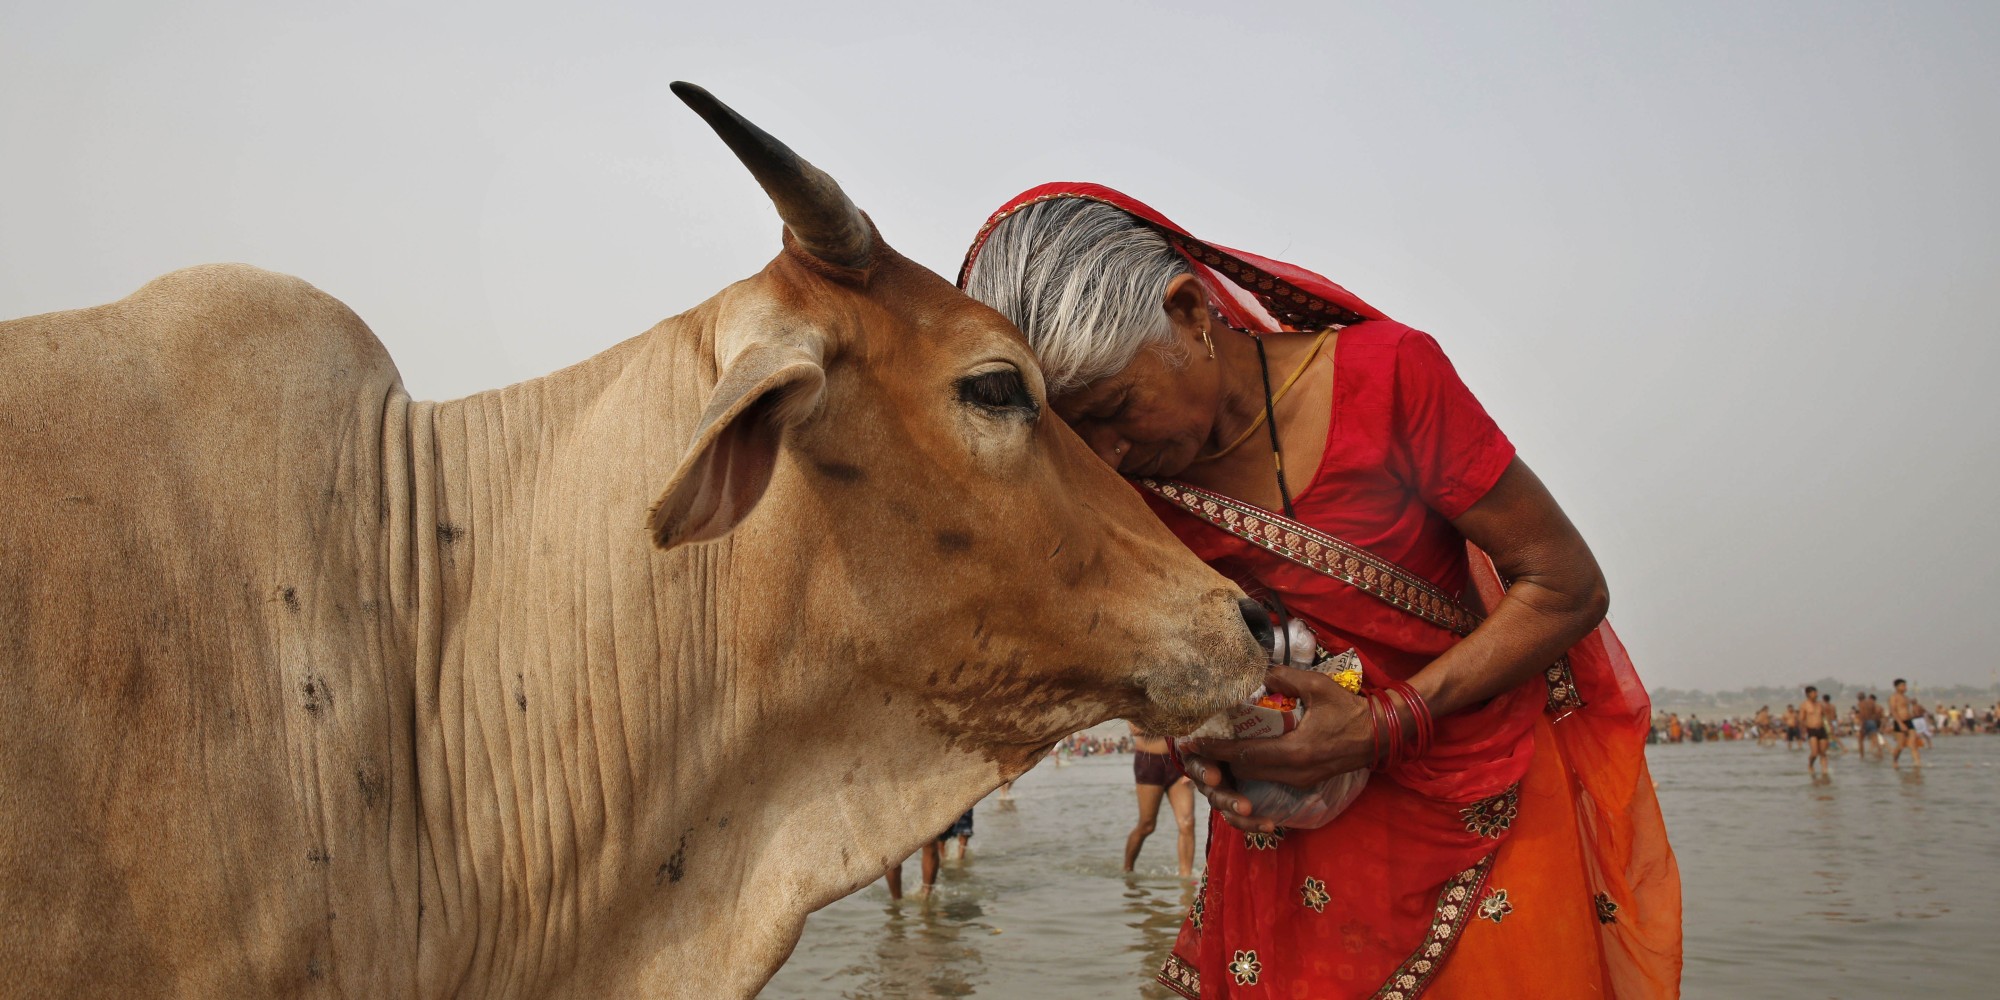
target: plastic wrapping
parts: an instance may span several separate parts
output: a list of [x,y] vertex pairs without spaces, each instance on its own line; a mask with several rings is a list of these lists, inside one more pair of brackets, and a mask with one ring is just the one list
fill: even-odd
[[[1366,769],[1340,774],[1309,788],[1255,780],[1237,780],[1236,789],[1251,803],[1254,815],[1272,820],[1285,828],[1310,829],[1325,825],[1347,808],[1366,786],[1369,773]],[[1290,697],[1260,689],[1251,699],[1218,713],[1176,746],[1186,753],[1186,739],[1201,738],[1238,739],[1265,739],[1279,737],[1297,728],[1307,708]],[[1271,657],[1274,663],[1328,674],[1349,691],[1358,691],[1362,672],[1358,654],[1352,649],[1329,658],[1320,649],[1305,623],[1293,618],[1278,632]]]

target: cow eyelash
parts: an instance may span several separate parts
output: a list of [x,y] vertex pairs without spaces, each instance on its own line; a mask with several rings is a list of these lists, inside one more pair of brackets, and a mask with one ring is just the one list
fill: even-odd
[[1025,414],[1031,419],[1039,414],[1039,404],[1030,392],[1020,372],[1011,367],[975,373],[958,380],[958,394],[961,402],[993,411]]

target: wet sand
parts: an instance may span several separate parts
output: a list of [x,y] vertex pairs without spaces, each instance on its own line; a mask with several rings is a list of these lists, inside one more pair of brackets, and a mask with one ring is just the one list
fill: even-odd
[[[1921,775],[1843,755],[1831,784],[1808,782],[1804,754],[1742,742],[1652,747],[1651,763],[1684,875],[1687,997],[1896,997],[1921,994],[1992,995],[2000,929],[2000,736],[1945,737]],[[880,881],[812,916],[791,960],[762,994],[771,998],[979,997],[983,998],[1170,997],[1150,981],[1178,929],[1193,889],[1173,873],[1172,822],[1165,812],[1133,876],[1118,872],[1121,844],[1135,817],[1129,757],[1113,756],[1039,767],[1016,784],[1011,805],[990,797],[978,806],[970,861],[947,860],[935,896],[892,903]],[[905,887],[919,884],[914,858],[905,865]]]

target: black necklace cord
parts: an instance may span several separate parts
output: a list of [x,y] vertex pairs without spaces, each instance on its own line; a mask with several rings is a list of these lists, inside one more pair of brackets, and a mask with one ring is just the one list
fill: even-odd
[[1251,334],[1256,346],[1260,364],[1266,413],[1266,421],[1272,446],[1277,483],[1281,497],[1283,511],[1288,518],[1297,519],[1283,468],[1281,448],[1275,414],[1275,405],[1270,382],[1267,355],[1262,336]]

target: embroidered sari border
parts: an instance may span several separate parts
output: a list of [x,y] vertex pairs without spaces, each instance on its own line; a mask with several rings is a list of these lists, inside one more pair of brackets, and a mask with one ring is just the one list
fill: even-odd
[[1464,636],[1480,623],[1480,617],[1433,583],[1389,561],[1314,528],[1242,501],[1186,484],[1146,478],[1137,480],[1143,487],[1205,521],[1298,564],[1339,581],[1432,624]]
[[1156,977],[1156,981],[1160,983],[1176,994],[1189,1000],[1201,1000],[1200,979],[1199,972],[1193,967],[1185,962],[1176,954],[1170,952],[1168,958]]
[[1448,880],[1440,891],[1431,926],[1423,942],[1391,975],[1388,980],[1374,995],[1374,1000],[1415,1000],[1423,994],[1442,967],[1476,909],[1475,903],[1485,885],[1497,854],[1489,854],[1478,863]]

